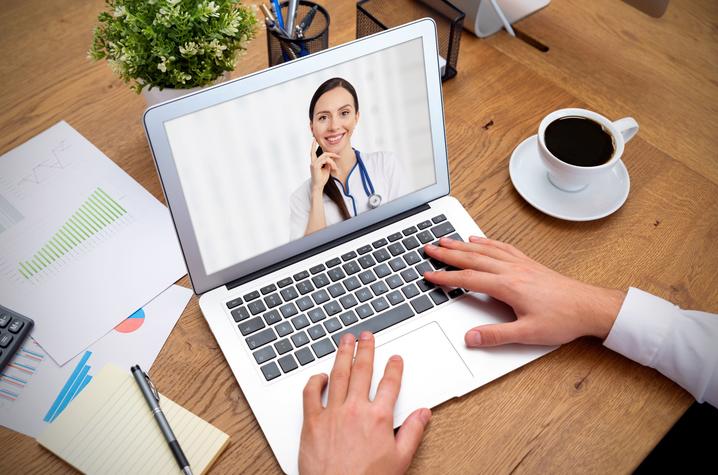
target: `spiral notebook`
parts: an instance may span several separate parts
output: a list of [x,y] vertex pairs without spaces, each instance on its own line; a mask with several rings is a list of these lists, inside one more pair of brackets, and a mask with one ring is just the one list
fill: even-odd
[[[113,365],[106,365],[85,389],[36,441],[79,470],[90,474],[131,473],[176,474],[181,472],[137,384],[128,369],[123,370]],[[160,405],[190,463],[193,474],[205,473],[229,442],[229,436],[212,425],[165,397],[160,395]]]

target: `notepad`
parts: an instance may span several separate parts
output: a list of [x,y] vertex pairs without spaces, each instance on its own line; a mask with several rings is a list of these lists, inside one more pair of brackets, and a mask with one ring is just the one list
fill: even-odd
[[[112,365],[106,365],[83,391],[37,440],[42,445],[79,470],[91,474],[129,473],[178,474],[180,470],[136,382],[128,369],[124,370]],[[212,425],[165,397],[160,395],[160,405],[195,474],[205,473],[229,442],[229,436]]]

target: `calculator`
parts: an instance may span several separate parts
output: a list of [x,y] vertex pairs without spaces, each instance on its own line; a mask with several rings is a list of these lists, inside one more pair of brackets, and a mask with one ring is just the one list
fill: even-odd
[[0,371],[4,370],[15,354],[21,347],[23,342],[30,333],[34,325],[33,320],[9,309],[0,305]]

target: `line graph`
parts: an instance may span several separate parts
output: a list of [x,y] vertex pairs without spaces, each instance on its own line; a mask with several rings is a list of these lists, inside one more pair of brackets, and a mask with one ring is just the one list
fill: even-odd
[[72,147],[67,144],[65,140],[61,140],[56,146],[51,149],[51,157],[43,161],[32,167],[29,173],[21,177],[17,184],[19,185],[28,184],[40,185],[51,177],[56,170],[63,170],[69,167],[70,164],[64,156]]

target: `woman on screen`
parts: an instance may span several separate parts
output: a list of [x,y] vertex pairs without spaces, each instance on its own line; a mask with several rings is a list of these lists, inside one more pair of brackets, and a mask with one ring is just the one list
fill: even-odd
[[292,193],[290,200],[290,231],[292,240],[302,237],[386,203],[404,194],[402,174],[396,159],[391,152],[361,152],[352,147],[351,138],[360,118],[358,96],[353,86],[343,78],[332,78],[320,85],[312,97],[309,107],[309,126],[314,139],[309,153],[311,177]]

